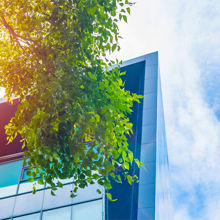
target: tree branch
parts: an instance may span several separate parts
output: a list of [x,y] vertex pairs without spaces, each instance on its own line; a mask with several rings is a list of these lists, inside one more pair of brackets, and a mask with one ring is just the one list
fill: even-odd
[[[28,49],[29,49],[32,54],[34,54],[35,53],[31,47],[32,46],[30,42],[32,42],[36,47],[41,48],[42,48],[38,42],[37,41],[30,38],[24,37],[16,33],[12,27],[8,24],[4,17],[5,16],[0,15],[0,17],[2,21],[4,27],[9,30],[11,40],[13,43],[15,42],[19,45],[25,55],[26,52],[25,49],[20,42],[21,41],[26,44]],[[41,65],[41,63],[37,57],[36,58],[36,62],[39,64],[37,65]],[[51,72],[51,75],[55,76],[55,74]]]
[[27,38],[20,35],[16,33],[12,27],[8,24],[3,16],[0,16],[3,24],[5,27],[6,28],[8,29],[10,33],[19,45],[23,50],[23,48],[20,43],[18,38],[19,38],[24,41],[24,42],[30,46],[30,43],[28,42],[31,42],[35,44],[35,45],[39,47],[40,46],[37,41],[30,38]]

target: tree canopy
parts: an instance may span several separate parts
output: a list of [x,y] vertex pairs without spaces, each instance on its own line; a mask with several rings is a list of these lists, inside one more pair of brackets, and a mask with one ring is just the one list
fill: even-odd
[[[120,49],[118,42],[119,37],[118,21],[123,20],[127,23],[127,15],[130,11],[131,2],[127,0],[4,0],[0,1],[0,20],[1,24],[0,37],[0,86],[5,88],[5,95],[10,102],[12,96],[18,97],[20,102],[15,115],[6,127],[9,143],[20,133],[25,151],[24,164],[30,167],[28,173],[31,182],[39,175],[38,184],[48,183],[52,188],[52,195],[56,187],[62,187],[62,182],[57,180],[74,177],[74,186],[73,197],[79,188],[83,188],[96,182],[108,189],[112,188],[109,179],[109,175],[116,181],[121,182],[122,175],[131,184],[136,177],[129,175],[129,168],[133,161],[133,153],[129,150],[127,138],[132,132],[132,125],[127,116],[132,112],[133,101],[139,102],[140,95],[132,94],[124,89],[124,84],[121,78],[122,73],[117,61],[111,71],[107,68],[116,62],[106,58],[108,54]],[[121,173],[115,172],[116,167],[120,167]],[[136,158],[135,162],[140,166],[140,162]]]

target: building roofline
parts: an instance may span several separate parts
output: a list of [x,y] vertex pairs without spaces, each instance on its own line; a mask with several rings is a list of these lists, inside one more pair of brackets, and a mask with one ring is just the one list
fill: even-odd
[[[120,66],[121,68],[127,66],[131,65],[145,61],[146,61],[147,57],[153,54],[158,54],[158,51],[153,52],[149,53],[139,56],[139,57],[132,58],[128,60],[122,61],[122,64]],[[111,70],[115,67],[119,65],[115,64],[111,66],[107,69]]]
[[144,55],[137,57],[124,61],[123,62],[121,66],[122,67],[130,65],[141,62],[146,60],[147,57],[153,54],[155,54],[159,52],[157,51],[149,53],[148,53]]

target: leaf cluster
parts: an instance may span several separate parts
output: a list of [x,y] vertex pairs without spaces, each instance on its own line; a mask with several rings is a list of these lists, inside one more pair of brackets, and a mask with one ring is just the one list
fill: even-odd
[[[132,110],[134,100],[139,101],[140,96],[131,93],[123,88],[124,84],[122,80],[119,65],[116,65],[110,72],[108,67],[116,63],[106,58],[107,54],[120,49],[118,45],[119,33],[117,22],[122,19],[127,23],[127,13],[130,13],[130,7],[133,3],[126,0],[18,0],[11,1],[2,0],[0,4],[0,20],[2,25],[0,33],[0,85],[6,89],[6,95],[10,102],[12,96],[18,97],[20,101],[16,114],[6,127],[9,142],[13,141],[17,134],[21,134],[23,147],[26,147],[25,154],[25,165],[29,165],[29,175],[33,178],[39,176],[38,182],[42,184],[47,183],[54,190],[58,187],[62,187],[62,183],[56,179],[73,178],[75,187],[72,194],[74,197],[79,187],[83,188],[96,182],[108,189],[112,188],[109,179],[109,175],[120,183],[122,174],[130,184],[137,178],[128,174],[129,169],[133,162],[133,153],[129,150],[127,139],[132,132],[132,125],[128,117]],[[116,172],[119,167],[122,172]],[[140,163],[136,158],[135,163]]]

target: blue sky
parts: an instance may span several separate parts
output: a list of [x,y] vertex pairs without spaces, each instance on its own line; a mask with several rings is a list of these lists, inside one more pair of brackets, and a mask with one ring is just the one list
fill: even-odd
[[174,220],[220,220],[220,120],[220,12],[220,0],[137,0],[131,11],[131,15],[128,19],[128,24],[120,24],[120,31],[123,38],[120,43],[122,50],[119,52],[112,55],[120,59],[125,60],[139,56],[154,51],[159,51],[160,67],[161,74],[167,135],[168,148],[170,164],[172,197],[173,201]]
[[171,185],[173,201],[174,220],[220,220],[220,214],[220,98],[220,0],[136,0],[136,3],[133,7],[131,15],[128,19],[128,24],[120,24],[120,31],[123,38],[120,43],[122,50],[118,53],[114,54],[115,57],[124,60],[155,51],[159,51],[160,67],[161,72],[168,147],[170,164],[171,180]]

